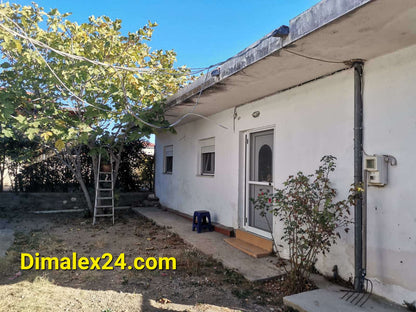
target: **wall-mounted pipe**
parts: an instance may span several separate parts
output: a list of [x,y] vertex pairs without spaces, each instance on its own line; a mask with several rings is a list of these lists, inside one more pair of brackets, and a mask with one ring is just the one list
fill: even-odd
[[[353,64],[354,72],[354,185],[357,187],[362,186],[363,180],[363,95],[363,62],[356,62]],[[358,197],[355,204],[354,211],[354,235],[355,247],[354,251],[355,265],[355,274],[354,287],[356,291],[362,292],[365,273],[363,266],[363,221],[362,216],[363,210],[363,200],[362,193],[358,193]]]
[[364,169],[363,183],[363,187],[364,191],[363,190],[362,209],[362,246],[363,250],[362,265],[362,274],[364,278],[366,276],[367,260],[367,211],[368,181],[369,173],[368,171]]

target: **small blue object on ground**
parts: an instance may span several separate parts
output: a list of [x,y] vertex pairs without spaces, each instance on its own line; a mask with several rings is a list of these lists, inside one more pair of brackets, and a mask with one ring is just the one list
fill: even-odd
[[210,231],[213,231],[213,227],[211,223],[211,221],[210,212],[205,210],[201,210],[199,211],[195,211],[194,210],[192,231],[194,231],[196,227],[198,233],[201,233],[202,230],[207,229]]

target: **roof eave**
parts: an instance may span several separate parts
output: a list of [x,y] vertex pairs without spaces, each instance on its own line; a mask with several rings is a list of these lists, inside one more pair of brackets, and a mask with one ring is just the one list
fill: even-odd
[[289,21],[289,27],[290,31],[288,37],[284,38],[271,37],[272,32],[268,34],[248,47],[226,61],[220,67],[220,72],[218,76],[211,76],[210,71],[205,75],[200,77],[195,81],[177,92],[167,100],[168,107],[173,107],[183,103],[205,90],[213,87],[214,85],[219,84],[231,76],[240,72],[245,68],[277,52],[283,48],[289,46],[298,40],[363,6],[375,0],[350,0],[346,1],[340,0],[323,0],[309,9]]

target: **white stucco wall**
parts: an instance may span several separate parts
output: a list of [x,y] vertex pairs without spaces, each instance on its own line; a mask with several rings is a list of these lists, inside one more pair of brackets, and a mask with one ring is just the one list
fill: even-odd
[[415,165],[416,151],[416,45],[404,50],[375,59],[366,63],[365,68],[364,115],[364,125],[365,151],[370,154],[389,154],[395,156],[398,162],[397,166],[389,168],[389,184],[382,188],[369,188],[368,207],[368,272],[370,277],[378,277],[374,280],[380,293],[402,303],[404,299],[411,302],[416,299],[416,169]]
[[[322,156],[330,153],[337,157],[337,168],[332,178],[340,197],[345,197],[353,180],[353,70],[347,70],[336,74],[237,108],[237,118],[233,132],[233,109],[227,110],[209,117],[215,122],[227,126],[226,130],[206,120],[200,120],[177,127],[177,134],[160,133],[156,137],[157,150],[156,163],[156,192],[163,205],[190,214],[195,210],[206,209],[210,211],[214,221],[237,229],[242,210],[243,160],[241,153],[243,142],[243,131],[269,126],[275,128],[274,147],[274,174],[276,187],[290,175],[300,170],[310,174],[316,169]],[[416,45],[409,48],[366,62],[364,69],[364,88],[365,124],[364,135],[365,149],[367,153],[391,154],[397,158],[398,166],[389,168],[389,184],[383,188],[370,188],[368,202],[368,275],[375,283],[375,292],[399,303],[416,300],[416,182],[415,178],[416,169],[412,166],[416,149],[416,87]],[[324,274],[332,275],[332,268],[336,264],[342,277],[347,279],[353,276],[354,266],[353,230],[348,235],[344,234],[341,241],[333,247],[329,256],[320,257],[317,267]],[[214,177],[198,176],[197,160],[199,155],[198,140],[215,136],[216,168]],[[163,174],[163,146],[173,144],[174,153],[173,174]],[[274,235],[278,241],[281,235],[280,227],[276,223]],[[251,115],[253,111],[260,111],[260,116],[254,119]],[[248,84],[246,92],[251,92]]]
[[[237,227],[237,220],[233,217],[237,211],[238,197],[237,188],[238,162],[233,161],[233,157],[237,157],[238,144],[237,135],[203,120],[176,127],[177,134],[173,135],[168,133],[158,134],[156,138],[156,192],[162,205],[193,215],[194,210],[210,210],[213,221],[218,222],[224,225]],[[199,140],[215,137],[215,176],[202,176],[198,175]],[[173,174],[164,174],[163,146],[173,145]],[[228,127],[232,127],[232,112],[225,112],[213,117],[214,119]]]

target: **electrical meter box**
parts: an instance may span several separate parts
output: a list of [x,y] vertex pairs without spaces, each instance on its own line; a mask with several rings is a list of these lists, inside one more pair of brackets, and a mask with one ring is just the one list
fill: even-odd
[[364,160],[364,168],[368,173],[368,185],[373,186],[385,186],[388,182],[388,173],[389,157],[382,155],[376,155],[372,156],[366,156]]

